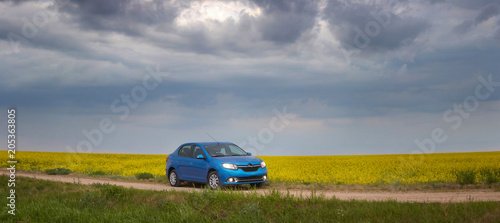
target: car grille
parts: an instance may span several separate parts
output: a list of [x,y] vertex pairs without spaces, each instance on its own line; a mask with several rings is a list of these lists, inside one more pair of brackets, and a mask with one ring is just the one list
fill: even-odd
[[238,179],[238,182],[248,182],[259,181],[263,181],[263,176],[252,176],[250,177],[240,177],[236,178]]
[[261,167],[260,164],[255,164],[257,165],[238,165],[238,169],[241,169],[246,172],[254,172],[256,171]]

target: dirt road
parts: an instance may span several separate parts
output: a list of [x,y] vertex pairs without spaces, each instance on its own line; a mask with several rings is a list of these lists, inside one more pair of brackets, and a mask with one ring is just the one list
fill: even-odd
[[[336,198],[342,200],[352,200],[350,199],[361,200],[375,201],[394,200],[400,202],[442,202],[440,203],[453,202],[480,201],[500,201],[500,192],[488,191],[483,190],[481,191],[466,191],[444,192],[420,192],[416,191],[408,192],[355,192],[317,191],[317,195],[322,195],[328,198]],[[155,190],[160,191],[165,190],[170,191],[174,190],[181,191],[196,191],[200,189],[189,187],[172,187],[168,185],[155,183],[135,182],[128,182],[106,179],[99,179],[82,176],[62,175],[49,175],[42,173],[33,173],[16,171],[16,176],[20,176],[46,180],[74,183],[88,184],[97,183],[106,183],[132,188],[147,190]],[[311,191],[305,190],[281,190],[280,192],[285,194],[289,192],[291,195],[308,197],[311,196]],[[263,194],[271,191],[264,189],[259,189],[258,192]],[[6,175],[9,173],[4,169],[0,170],[2,175]],[[251,192],[249,191],[242,191],[245,193]]]

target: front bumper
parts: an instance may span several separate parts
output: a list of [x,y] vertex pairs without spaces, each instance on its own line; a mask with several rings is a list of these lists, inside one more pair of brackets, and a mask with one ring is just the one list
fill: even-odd
[[221,183],[224,185],[237,185],[242,184],[259,183],[266,182],[268,181],[267,172],[267,168],[262,169],[261,167],[259,170],[252,172],[246,172],[240,169],[236,170],[225,170],[224,169],[223,174],[219,174],[221,179]]

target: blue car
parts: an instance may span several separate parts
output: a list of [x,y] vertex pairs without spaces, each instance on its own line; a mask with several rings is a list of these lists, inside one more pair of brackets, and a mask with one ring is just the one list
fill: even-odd
[[246,152],[235,144],[226,142],[210,142],[206,143],[187,143],[180,146],[171,154],[166,158],[166,172],[171,186],[175,187],[180,186],[181,182],[185,181],[208,184],[212,189],[223,188],[231,185],[250,184],[257,187],[261,187],[267,180],[267,168],[264,161]]

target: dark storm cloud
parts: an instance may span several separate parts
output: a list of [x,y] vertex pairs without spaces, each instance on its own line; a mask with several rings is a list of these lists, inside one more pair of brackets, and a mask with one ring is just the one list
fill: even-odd
[[[283,46],[295,44],[308,32],[315,26],[315,22],[318,12],[318,1],[294,0],[296,1],[264,1],[256,0],[252,6],[261,8],[262,15],[251,15],[247,12],[241,11],[237,22],[231,19],[223,21],[205,21],[186,27],[176,27],[172,29],[164,30],[160,31],[180,36],[183,40],[180,42],[173,42],[168,39],[160,37],[150,37],[158,46],[169,49],[174,48],[181,51],[195,52],[201,54],[208,54],[226,57],[230,57],[234,55],[243,55],[260,57],[267,54],[268,51],[281,51]],[[207,28],[207,26],[216,27],[212,29]],[[272,45],[266,44],[269,42],[273,43]]]
[[14,4],[21,4],[26,2],[35,1],[37,0],[0,0],[0,2],[8,2]]
[[499,28],[497,30],[494,35],[494,39],[499,43],[500,43],[500,20],[497,21],[497,25]]
[[500,8],[500,4],[496,3],[498,4],[491,4],[484,7],[479,13],[476,17],[475,20],[476,24],[482,23],[490,18],[495,16],[499,14],[500,11],[499,6]]
[[474,28],[476,26],[484,22],[493,17],[497,16],[500,12],[500,4],[498,3],[491,3],[481,8],[477,14],[474,19],[465,20],[460,24],[454,27],[453,31],[458,34],[463,34],[468,32]]
[[[41,30],[37,33],[36,38],[24,38],[20,29],[23,23],[13,23],[8,20],[0,19],[1,26],[0,27],[0,40],[3,40],[9,43],[11,48],[19,50],[34,48],[35,49],[41,49],[53,52],[59,52],[66,56],[76,59],[95,61],[107,61],[113,63],[120,63],[126,65],[130,68],[135,68],[142,69],[144,66],[136,61],[123,58],[122,55],[106,52],[100,52],[99,50],[95,50],[87,46],[91,43],[83,38],[71,34],[67,34],[46,32],[45,30]],[[13,46],[18,45],[17,48]],[[21,72],[19,75],[23,75]]]
[[[353,46],[357,48],[368,49],[372,51],[387,50],[393,50],[406,45],[410,45],[419,35],[430,27],[430,22],[422,18],[418,18],[402,15],[396,15],[392,13],[390,8],[374,4],[358,4],[354,3],[350,4],[334,0],[329,2],[324,12],[326,20],[329,22],[331,29],[334,34],[346,48],[352,48]],[[400,2],[399,4],[405,4]]]
[[259,18],[257,26],[262,34],[262,38],[276,43],[292,43],[298,40],[303,33],[313,28],[318,11],[318,1],[314,0],[297,0],[291,1],[281,0],[277,1],[271,0],[253,0],[263,11],[263,15]]
[[478,10],[488,5],[498,3],[498,0],[476,0],[472,1],[468,0],[448,0],[447,3],[456,6],[466,9],[474,10]]
[[434,5],[435,4],[437,4],[446,2],[446,0],[429,0],[430,3]]
[[453,31],[458,34],[463,34],[469,32],[473,27],[474,26],[474,22],[471,20],[466,20],[461,23],[453,28]]
[[[104,32],[115,32],[134,37],[143,42],[153,43],[162,48],[188,52],[195,52],[201,54],[224,55],[228,52],[237,54],[260,55],[267,50],[277,50],[283,44],[293,44],[314,27],[316,17],[318,13],[318,1],[297,0],[293,1],[255,1],[255,5],[261,8],[262,14],[258,16],[252,16],[242,10],[238,23],[232,20],[222,21],[206,21],[186,27],[180,27],[172,24],[181,11],[191,6],[191,1],[185,1],[171,2],[167,1],[113,0],[108,1],[92,0],[57,0],[53,8],[58,11],[59,19],[70,26],[76,26],[82,30]],[[261,49],[264,41],[269,41],[277,45]],[[80,39],[80,45],[88,44],[88,40]],[[206,27],[208,23],[216,29],[211,31]],[[32,46],[43,47],[44,43]],[[61,45],[66,45],[65,41],[61,41]],[[53,48],[58,49],[58,45]],[[57,43],[57,37],[54,42]]]
[[[163,48],[202,54],[222,55],[226,52],[241,54],[262,54],[262,50],[259,45],[262,40],[272,42],[278,45],[294,43],[306,32],[312,29],[315,23],[315,18],[318,12],[318,1],[307,1],[303,0],[291,1],[256,1],[256,6],[262,8],[262,15],[255,17],[241,11],[238,23],[231,20],[225,21],[206,21],[216,30],[209,30],[206,23],[194,24],[188,27],[179,27],[172,23],[183,9],[190,7],[192,1],[180,1],[175,3],[160,1],[147,2],[136,0],[128,0],[124,1],[118,0],[107,1],[91,0],[62,0],[58,3],[59,11],[69,19],[68,24],[76,24],[84,30],[96,30],[102,32],[118,32],[129,36],[140,37],[140,41],[151,42]],[[152,27],[155,34],[149,33]]]
[[123,33],[128,35],[139,36],[143,36],[146,27],[154,24],[163,23],[168,25],[177,17],[180,5],[175,5],[165,1],[157,0],[149,2],[137,0],[108,0],[104,1],[96,0],[60,0],[58,5],[61,12],[65,13],[83,28],[104,31],[114,31]]
[[78,52],[79,54],[83,53],[88,52],[84,44],[79,41],[75,41],[74,37],[63,34],[59,34],[55,35],[51,33],[40,30],[36,32],[36,38],[28,38],[24,37],[22,33],[21,28],[24,24],[21,20],[14,20],[15,22],[9,21],[11,20],[0,19],[1,26],[0,27],[0,39],[7,41],[12,44],[18,43],[26,47],[30,47],[41,48],[51,50],[56,50],[66,52]]

